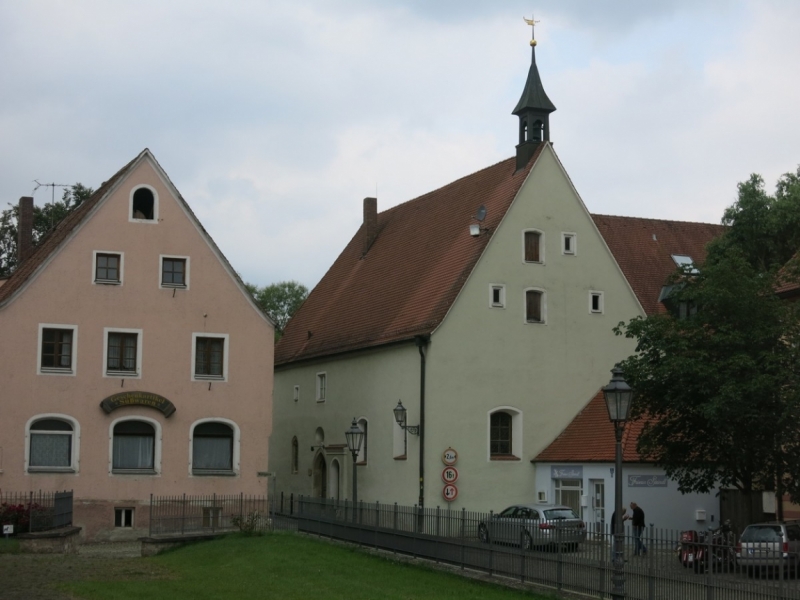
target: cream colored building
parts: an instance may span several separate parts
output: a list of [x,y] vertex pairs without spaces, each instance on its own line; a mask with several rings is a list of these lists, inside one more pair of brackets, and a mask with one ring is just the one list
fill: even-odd
[[[612,366],[635,351],[633,342],[612,332],[618,322],[664,309],[657,300],[660,288],[675,264],[672,254],[692,254],[700,260],[704,244],[718,231],[714,226],[590,215],[550,143],[549,114],[555,109],[543,90],[534,56],[523,94],[514,112],[519,118],[519,141],[516,156],[379,214],[375,198],[364,199],[364,223],[293,318],[277,347],[274,402],[275,431],[271,441],[271,468],[277,475],[277,487],[287,493],[350,499],[354,466],[343,436],[354,417],[366,431],[366,449],[358,456],[358,499],[478,510],[501,509],[512,503],[536,501],[538,492],[559,503],[562,486],[580,487],[578,497],[588,494],[588,482],[554,480],[538,486],[533,458],[545,449],[609,379]],[[458,478],[445,499],[442,455],[449,449],[456,450]],[[407,410],[407,425],[421,427],[417,436],[396,425],[393,410],[400,399]],[[661,235],[677,229],[692,235]]]
[[[265,484],[257,472],[267,470],[272,398],[273,323],[257,306],[234,271],[148,149],[143,151],[55,228],[36,248],[30,248],[26,236],[21,237],[22,264],[0,288],[0,407],[0,488],[5,491],[75,490],[74,521],[86,538],[98,540],[134,537],[147,532],[149,495],[265,493]],[[32,199],[22,199],[22,225],[32,207]]]

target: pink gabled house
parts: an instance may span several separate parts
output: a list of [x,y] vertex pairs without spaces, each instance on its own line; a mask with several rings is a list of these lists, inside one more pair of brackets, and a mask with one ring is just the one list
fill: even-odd
[[30,246],[32,198],[21,199],[19,267],[0,287],[0,489],[5,491],[74,490],[74,522],[87,540],[105,540],[135,537],[147,531],[149,494],[265,493],[265,481],[257,476],[268,468],[268,441],[272,426],[272,407],[274,327],[269,317],[254,303],[245,286],[147,148],[53,229],[35,248]]

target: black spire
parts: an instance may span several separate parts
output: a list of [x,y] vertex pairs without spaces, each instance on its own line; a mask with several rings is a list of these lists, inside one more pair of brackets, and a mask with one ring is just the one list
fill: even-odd
[[544,90],[536,63],[535,54],[536,41],[533,36],[533,28],[536,22],[532,19],[524,19],[532,28],[532,38],[530,43],[532,50],[531,64],[525,86],[519,102],[511,114],[519,116],[519,143],[516,147],[516,168],[519,169],[526,165],[539,143],[543,141],[549,141],[549,114],[557,109],[550,100]]

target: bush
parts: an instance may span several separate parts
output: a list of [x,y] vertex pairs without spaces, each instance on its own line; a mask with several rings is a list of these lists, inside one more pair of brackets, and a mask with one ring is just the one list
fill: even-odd
[[35,503],[21,504],[12,504],[3,502],[0,506],[0,525],[14,525],[14,534],[30,532],[31,526],[31,521],[33,518],[34,523],[39,523],[44,519],[48,519],[52,512],[51,508]]
[[247,536],[259,535],[263,535],[269,526],[269,518],[260,514],[259,511],[254,511],[243,517],[238,515],[231,516],[231,521],[234,526],[238,527],[241,533]]

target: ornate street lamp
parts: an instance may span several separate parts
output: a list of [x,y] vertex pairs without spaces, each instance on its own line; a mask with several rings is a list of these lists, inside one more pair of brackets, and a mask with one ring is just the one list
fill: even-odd
[[348,448],[352,454],[353,464],[353,493],[352,491],[354,515],[357,499],[357,459],[364,437],[364,432],[358,424],[354,417],[350,429],[345,432],[345,436]]
[[407,455],[407,433],[410,433],[414,435],[419,435],[420,426],[408,426],[406,423],[407,415],[407,411],[399,399],[397,406],[393,410],[394,416],[397,423],[404,431],[404,455]]
[[614,600],[621,600],[625,597],[624,586],[623,527],[622,510],[622,439],[625,423],[628,419],[634,395],[633,391],[624,379],[622,369],[617,365],[611,370],[612,378],[608,385],[603,388],[604,395],[610,419],[615,428],[616,444],[615,487],[615,517],[614,546],[612,588],[611,595]]

